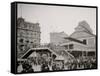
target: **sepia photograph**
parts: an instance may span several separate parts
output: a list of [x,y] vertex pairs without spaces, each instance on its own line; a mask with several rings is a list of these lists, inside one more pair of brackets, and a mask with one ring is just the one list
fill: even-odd
[[17,49],[16,54],[17,59],[16,61],[17,73],[26,73],[45,72],[64,71],[77,70],[96,69],[97,69],[97,41],[97,34],[96,30],[97,26],[96,16],[97,16],[96,10],[97,8],[95,7],[81,6],[63,5],[65,6],[50,4],[52,5],[48,4],[22,3],[17,3],[17,24],[16,28],[17,28],[16,32],[17,40],[16,45]]

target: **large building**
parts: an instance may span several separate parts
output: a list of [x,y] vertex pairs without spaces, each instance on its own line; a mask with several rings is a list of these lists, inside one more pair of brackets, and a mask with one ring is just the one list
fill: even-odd
[[35,48],[40,46],[40,33],[41,35],[39,23],[31,23],[26,21],[22,18],[18,18],[17,23],[17,48],[18,54],[17,52],[18,56],[18,57],[22,57],[20,56],[23,55],[27,50],[31,48]]
[[89,25],[86,21],[82,21],[80,22],[79,23],[77,27],[76,27],[74,32],[68,37],[65,38],[68,42],[62,44],[62,46],[64,46],[66,50],[72,53],[75,57],[84,56],[95,56],[96,50],[96,34],[95,36],[92,32],[92,30]]

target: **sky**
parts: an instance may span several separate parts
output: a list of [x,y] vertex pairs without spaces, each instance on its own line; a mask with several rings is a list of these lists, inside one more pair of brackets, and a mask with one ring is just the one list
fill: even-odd
[[50,32],[62,32],[62,31],[66,33],[68,35],[72,34],[75,30],[74,28],[77,27],[79,22],[84,20],[87,21],[87,22],[90,26],[93,31],[94,34],[96,34],[96,9],[94,8],[88,8],[76,7],[60,6],[41,5],[31,4],[18,4],[18,17],[21,17],[22,16],[25,20],[26,21],[34,23],[38,23],[37,22],[40,24],[41,32],[41,43],[49,43],[50,41]]

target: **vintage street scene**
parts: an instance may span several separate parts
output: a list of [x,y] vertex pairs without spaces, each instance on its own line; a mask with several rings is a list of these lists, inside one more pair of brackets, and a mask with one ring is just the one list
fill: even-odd
[[57,6],[38,5],[32,4],[18,4],[18,9],[17,7],[18,12],[17,23],[17,66],[17,72],[20,73],[27,73],[42,72],[59,71],[66,70],[89,69],[93,69],[97,68],[96,51],[96,9],[94,8],[73,7],[61,6],[63,7]]

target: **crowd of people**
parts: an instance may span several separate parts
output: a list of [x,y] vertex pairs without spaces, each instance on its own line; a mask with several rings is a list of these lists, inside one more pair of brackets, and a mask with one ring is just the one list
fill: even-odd
[[[44,60],[41,58],[40,60],[35,58],[35,61],[34,59],[32,60],[33,59],[28,59],[24,61],[19,61],[17,65],[18,66],[17,71],[18,69],[18,73],[24,73],[39,72],[43,72],[47,71],[45,72],[50,71],[63,70],[67,70],[82,69],[87,69],[96,68],[96,58],[94,57],[84,57],[86,58],[79,57],[81,58],[77,58],[74,60],[68,60],[68,61],[64,63],[59,65],[54,61],[48,61]],[[61,66],[63,65],[63,66],[61,69],[60,66]]]
[[61,65],[56,64],[55,60],[54,62],[50,57],[50,59],[46,59],[46,60],[42,58],[41,59],[39,58],[30,58],[29,60],[29,58],[26,60],[18,61],[17,63],[17,67],[18,73],[24,73],[37,72],[45,72],[49,71],[62,70],[60,67],[61,66],[63,65]]
[[75,60],[70,62],[70,61],[65,64],[66,69],[70,70],[75,69],[91,69],[96,68],[96,58],[94,57],[83,57],[85,58],[81,57],[79,58],[78,58]]

